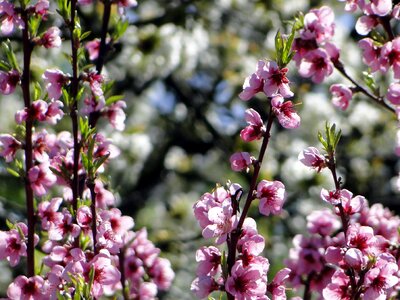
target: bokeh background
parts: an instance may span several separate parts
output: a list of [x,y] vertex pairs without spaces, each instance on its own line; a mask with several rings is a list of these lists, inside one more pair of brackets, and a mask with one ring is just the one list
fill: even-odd
[[[238,98],[245,77],[254,71],[257,60],[264,58],[274,59],[274,37],[278,29],[289,32],[289,22],[299,11],[306,12],[311,8],[328,5],[334,8],[337,20],[335,42],[342,48],[341,57],[350,73],[356,78],[362,78],[363,65],[356,41],[362,38],[354,32],[355,16],[344,12],[342,3],[335,1],[280,0],[219,0],[215,1],[173,0],[140,0],[138,7],[128,11],[129,26],[125,35],[113,50],[104,70],[107,77],[115,81],[114,94],[124,94],[127,105],[126,129],[122,132],[117,132],[106,124],[99,123],[102,130],[121,150],[121,155],[110,163],[104,176],[109,178],[109,187],[117,196],[120,210],[134,217],[136,230],[146,225],[151,239],[171,261],[177,276],[170,291],[160,296],[161,299],[192,299],[190,284],[195,276],[195,251],[201,245],[213,244],[201,238],[201,232],[192,213],[192,206],[202,194],[212,190],[217,183],[224,184],[229,180],[241,183],[246,191],[250,178],[249,174],[235,173],[230,169],[229,156],[235,151],[249,151],[256,154],[260,144],[243,144],[238,135],[244,124],[244,111],[249,106],[256,108],[264,118],[268,108],[265,98],[257,97],[247,104]],[[324,84],[315,85],[297,75],[295,64],[290,64],[288,75],[302,121],[301,128],[288,131],[274,124],[271,140],[261,173],[261,178],[280,180],[287,186],[288,198],[281,217],[261,217],[255,205],[249,214],[257,220],[260,231],[266,239],[265,256],[271,260],[271,275],[280,267],[291,246],[291,238],[306,228],[306,216],[313,210],[324,205],[319,197],[321,187],[334,188],[328,172],[317,174],[297,162],[298,153],[307,146],[318,146],[317,131],[323,130],[325,121],[334,122],[343,130],[343,136],[338,149],[339,172],[347,188],[355,194],[363,194],[371,203],[380,202],[396,211],[400,210],[397,189],[398,161],[394,153],[397,123],[394,115],[371,103],[364,96],[355,96],[347,112],[338,111],[330,102],[329,83],[346,82],[336,71]],[[0,160],[0,229],[6,230],[5,219],[13,221],[23,220],[25,212],[23,187],[19,181],[7,173],[5,162]],[[46,68],[57,66],[67,73],[71,69],[61,52],[70,52],[67,42],[64,49],[36,51],[33,62],[33,76],[40,77]],[[23,106],[21,95],[17,93],[0,98],[0,133],[15,131],[14,113]],[[92,36],[98,36],[101,25],[102,3],[79,10],[83,29],[92,31]],[[13,275],[23,270],[23,265],[12,270],[2,261],[0,267],[0,291],[5,291]],[[69,129],[68,120],[51,129],[55,131]],[[389,79],[377,76],[383,92]],[[11,38],[17,52],[19,48],[17,36]]]

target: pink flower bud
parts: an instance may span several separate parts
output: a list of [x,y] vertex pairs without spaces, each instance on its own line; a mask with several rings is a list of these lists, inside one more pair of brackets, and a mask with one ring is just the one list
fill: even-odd
[[391,83],[387,91],[387,98],[392,104],[396,105],[400,105],[400,83]]
[[14,160],[16,152],[21,146],[21,143],[12,136],[8,134],[0,134],[0,156],[5,158],[6,162],[10,162]]
[[232,170],[238,172],[238,171],[247,170],[250,166],[251,165],[254,158],[250,156],[251,155],[247,152],[237,152],[239,153],[234,153],[230,158],[231,166]]
[[334,84],[330,86],[330,91],[332,94],[332,101],[333,105],[341,109],[342,110],[346,110],[352,98],[352,93],[351,89],[342,84]]
[[13,93],[16,87],[20,80],[20,75],[18,71],[16,70],[12,70],[8,72],[6,72],[0,71],[0,91],[3,95],[7,95]]

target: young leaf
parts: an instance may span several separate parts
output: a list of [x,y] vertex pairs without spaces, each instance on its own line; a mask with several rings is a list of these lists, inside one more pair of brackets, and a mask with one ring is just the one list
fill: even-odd
[[10,168],[7,168],[8,173],[18,178],[20,177],[20,174],[16,171]]

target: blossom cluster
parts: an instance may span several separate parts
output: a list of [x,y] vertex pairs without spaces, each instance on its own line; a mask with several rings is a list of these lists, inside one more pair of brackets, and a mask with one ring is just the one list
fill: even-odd
[[257,62],[256,71],[245,79],[243,90],[239,96],[242,100],[247,101],[261,92],[267,97],[270,111],[266,125],[258,112],[252,108],[245,110],[245,118],[247,126],[241,130],[240,137],[245,142],[252,142],[262,139],[263,143],[258,160],[248,152],[236,152],[230,158],[231,167],[233,171],[249,171],[253,168],[253,184],[249,189],[243,211],[240,213],[239,202],[244,192],[243,188],[237,183],[229,183],[226,187],[218,186],[210,193],[203,194],[193,207],[195,216],[199,223],[204,239],[215,238],[215,245],[226,244],[228,249],[227,255],[214,246],[200,248],[196,254],[196,260],[199,264],[196,272],[197,276],[193,282],[191,288],[192,292],[199,298],[204,298],[214,291],[223,291],[232,299],[269,299],[267,293],[275,299],[286,297],[284,282],[289,276],[290,270],[286,268],[277,273],[274,279],[268,282],[269,260],[261,255],[265,245],[264,238],[258,233],[255,220],[246,215],[252,200],[259,199],[258,209],[261,215],[280,215],[286,195],[285,186],[281,181],[258,180],[258,175],[270,136],[271,126],[275,118],[282,127],[289,129],[297,128],[300,124],[300,118],[294,108],[293,102],[285,99],[294,96],[289,86],[290,82],[286,75],[289,69],[275,61],[267,61],[261,60]]
[[[380,204],[368,205],[368,201],[362,196],[355,196],[349,191],[345,189],[337,189],[331,190],[321,189],[321,199],[333,207],[312,212],[307,218],[307,227],[308,235],[300,234],[294,237],[293,246],[285,263],[291,270],[289,280],[294,287],[299,287],[306,282],[310,290],[324,299],[352,299],[356,297],[364,299],[388,299],[397,295],[400,281],[398,259],[400,217],[394,215]],[[329,164],[316,148],[311,147],[304,150],[299,156],[299,160],[305,165],[319,170]]]
[[[287,276],[281,274],[268,284],[267,275],[269,268],[269,261],[261,255],[265,245],[265,240],[258,232],[255,220],[247,216],[244,220],[236,247],[238,254],[228,277],[224,276],[223,267],[223,254],[216,246],[202,247],[196,252],[196,260],[198,264],[196,273],[197,277],[192,283],[191,290],[198,298],[204,298],[214,291],[225,291],[235,296],[235,299],[266,299],[267,290],[274,295],[285,292],[281,287]],[[211,193],[206,193],[194,204],[194,215],[203,229],[202,234],[204,238],[216,238],[215,243],[219,245],[226,242],[231,233],[237,227],[238,216],[233,210],[233,202],[242,188],[237,184],[231,184],[228,188],[218,187]],[[284,185],[278,181],[270,182],[263,180],[259,185],[260,210],[264,209],[268,212],[279,213],[282,207],[285,195]]]
[[[32,276],[19,275],[8,287],[7,293],[8,299],[47,299],[98,298],[104,295],[111,296],[122,294],[125,299],[156,299],[159,290],[167,290],[171,285],[174,273],[168,260],[159,256],[160,250],[148,239],[146,228],[135,231],[133,217],[123,215],[116,207],[116,199],[100,176],[111,159],[119,156],[119,151],[105,135],[95,130],[96,120],[103,116],[113,128],[123,131],[126,103],[119,97],[107,98],[105,85],[108,79],[94,68],[83,68],[78,78],[55,68],[45,70],[42,76],[43,83],[35,82],[35,92],[32,101],[25,96],[29,93],[29,84],[24,86],[24,77],[30,66],[25,64],[23,72],[13,59],[3,66],[10,68],[0,72],[0,93],[7,95],[13,93],[18,86],[22,87],[26,107],[15,113],[15,120],[26,132],[0,134],[0,156],[10,165],[9,171],[24,180],[27,195],[31,191],[38,208],[33,211],[28,210],[28,225],[23,222],[8,222],[9,231],[0,231],[0,259],[7,260],[12,267],[18,265],[23,257],[29,257],[30,246],[44,256],[41,270],[35,270]],[[31,6],[29,0],[18,8],[12,1],[0,1],[1,33],[12,34],[16,27],[25,30],[31,19],[39,17],[45,20],[49,15],[49,0],[40,0]],[[29,40],[23,41],[33,48],[39,46],[50,48],[61,47],[61,31],[54,26],[39,34],[27,33]],[[56,133],[49,128],[58,123],[65,115],[77,113],[77,118],[71,121],[76,124],[81,117],[80,132],[63,131]],[[137,1],[112,1],[124,8],[135,6]],[[71,103],[77,103],[78,94],[84,104],[73,111]],[[8,48],[7,58],[14,57],[13,51]],[[93,1],[77,1],[83,6]],[[40,224],[32,223],[29,220],[40,220]],[[78,87],[80,91],[74,94],[73,90]],[[79,183],[78,195],[74,194]],[[73,47],[81,47],[78,43]]]

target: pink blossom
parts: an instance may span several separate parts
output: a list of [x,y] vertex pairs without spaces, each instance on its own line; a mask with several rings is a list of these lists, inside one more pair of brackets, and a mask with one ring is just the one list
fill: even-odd
[[95,60],[98,58],[100,46],[100,39],[95,39],[86,43],[85,47],[87,50],[89,54],[89,59],[91,60]]
[[375,250],[376,243],[376,239],[372,228],[367,226],[361,226],[358,224],[353,224],[348,228],[347,235],[347,245],[350,247],[356,248],[360,250],[365,254],[373,254]]
[[49,164],[48,162],[44,162],[39,165],[37,165],[33,167],[28,171],[28,175],[29,181],[36,196],[42,196],[46,194],[49,188],[53,186],[53,185],[56,181],[56,177],[49,168]]
[[48,231],[48,239],[55,241],[59,241],[66,237],[70,235],[75,238],[79,235],[80,231],[80,227],[73,223],[73,219],[72,216],[66,208],[64,208],[61,213],[56,215],[56,218],[50,224]]
[[12,70],[8,72],[6,72],[0,71],[0,93],[4,95],[7,95],[13,93],[16,87],[20,80],[20,75],[18,71],[16,70]]
[[175,274],[172,269],[171,266],[170,262],[168,259],[157,257],[154,261],[152,266],[150,266],[148,270],[148,274],[152,280],[157,286],[159,290],[165,290],[169,289],[175,276]]
[[[27,226],[23,223],[16,223],[15,228],[8,231],[0,231],[0,259],[7,259],[12,267],[16,266],[19,262],[21,256],[25,256],[27,255],[26,251],[27,247],[26,242],[27,242],[25,237],[27,236],[28,232]],[[35,235],[35,244],[37,244],[39,236]],[[22,232],[23,236],[20,236]],[[19,229],[18,231],[17,226]]]
[[397,20],[399,20],[400,18],[400,4],[396,4],[393,8],[392,13],[392,17]]
[[365,64],[371,68],[371,72],[375,72],[380,69],[380,65],[381,47],[376,44],[372,39],[368,38],[364,38],[358,42],[359,47],[363,50],[363,61]]
[[[341,195],[341,202],[343,210],[344,213],[349,216],[353,215],[362,211],[362,210],[367,204],[367,200],[362,196],[357,195],[359,196],[351,197],[354,195],[349,191],[343,188]],[[335,211],[337,215],[341,215],[338,207],[335,207]]]
[[308,274],[313,271],[317,273],[321,272],[323,270],[325,262],[323,254],[323,247],[324,243],[323,239],[319,236],[306,237],[302,235],[296,235],[293,239],[293,244],[294,248],[290,249],[289,254],[289,259],[285,263],[294,273],[301,274]]
[[264,271],[259,264],[249,264],[248,266],[244,266],[242,261],[238,259],[233,266],[231,272],[231,276],[226,280],[225,287],[226,291],[233,295],[237,300],[256,299],[256,297],[264,296],[266,292],[266,284],[263,277]]
[[267,216],[271,214],[278,214],[281,212],[282,208],[286,195],[285,190],[285,186],[279,181],[271,181],[263,180],[258,183],[257,188],[257,198],[260,198],[259,209],[260,213]]
[[260,235],[258,233],[255,220],[251,218],[247,217],[244,221],[242,228],[242,232],[240,236],[239,240],[237,244],[237,248],[239,255],[242,260],[244,265],[255,262],[255,259],[261,254],[264,249],[265,245],[265,239]]
[[48,144],[49,140],[49,136],[46,130],[44,128],[42,131],[34,133],[32,138],[33,148],[33,156],[36,161],[41,163],[48,162],[49,158],[48,153],[49,149]]
[[60,47],[62,42],[60,37],[61,33],[60,29],[57,27],[50,27],[41,37],[39,43],[41,45],[45,47],[46,48],[56,48]]
[[35,6],[35,12],[40,16],[45,19],[48,12],[49,5],[49,1],[47,0],[38,0],[38,1]]
[[101,180],[96,180],[95,183],[96,203],[96,207],[100,208],[105,209],[109,206],[113,206],[115,203],[115,197],[112,192],[111,192],[104,188],[104,185]]
[[370,300],[382,299],[386,299],[387,290],[395,286],[399,282],[399,278],[396,276],[398,271],[398,266],[393,256],[391,260],[388,260],[383,257],[378,257],[377,264],[366,273],[364,283],[367,288],[365,290],[363,299]]
[[260,77],[264,80],[263,90],[267,97],[271,97],[280,94],[285,98],[290,97],[294,95],[290,90],[289,83],[290,82],[286,76],[288,69],[283,67],[281,70],[275,61],[267,61],[262,69],[259,73]]
[[38,216],[40,217],[41,221],[42,228],[45,230],[49,230],[51,223],[55,222],[62,217],[61,213],[58,210],[63,200],[62,198],[58,197],[54,198],[49,202],[50,201],[44,201],[38,204]]
[[153,264],[157,257],[160,252],[160,249],[156,248],[152,242],[147,238],[147,232],[146,228],[143,228],[137,231],[136,232],[136,236],[129,249],[132,249],[137,257],[143,261],[144,265],[148,268],[153,265]]
[[392,8],[392,0],[359,0],[358,2],[359,6],[364,12],[365,14],[370,15],[386,16],[387,15],[391,12]]
[[92,96],[84,99],[84,105],[82,109],[81,110],[82,114],[87,115],[94,112],[101,112],[105,106],[105,98],[103,97],[96,99],[97,98]]
[[240,99],[246,101],[250,100],[253,96],[259,92],[263,91],[263,88],[264,82],[260,75],[260,74],[263,69],[265,65],[265,61],[261,60],[257,62],[256,72],[247,77],[243,85],[243,90],[239,95]]
[[279,123],[285,128],[289,129],[293,129],[299,127],[300,123],[300,118],[296,111],[294,109],[293,103],[290,101],[285,101],[284,103],[284,99],[281,95],[277,95],[271,99],[272,110],[278,119]]
[[389,101],[393,104],[396,105],[400,105],[400,83],[394,82],[392,83],[391,83],[387,91],[387,95],[386,96]]
[[98,227],[97,225],[97,241],[96,245],[97,247],[102,249],[106,249],[112,254],[118,254],[123,246],[123,241],[122,237],[118,234],[114,232],[110,222],[106,221],[102,221]]
[[[94,278],[91,291],[93,296],[96,298],[98,298],[102,296],[106,287],[117,283],[120,281],[121,273],[112,263],[111,257],[107,250],[101,250],[100,253],[95,256],[88,264],[89,267],[94,269]],[[89,271],[85,274],[89,275]]]
[[205,275],[204,276],[200,276],[195,278],[191,285],[190,289],[193,294],[200,299],[205,298],[211,293],[218,290],[219,288],[218,284],[216,282],[211,276]]
[[250,155],[248,152],[236,152],[238,153],[234,153],[230,158],[230,161],[232,170],[238,172],[244,170],[248,170],[255,158],[251,156]]
[[357,20],[355,28],[358,34],[363,35],[368,35],[368,33],[378,25],[379,25],[379,19],[375,16],[369,16],[363,15],[365,16],[362,16]]
[[48,93],[49,98],[51,99],[58,100],[61,96],[62,92],[62,88],[68,81],[68,75],[64,74],[62,71],[55,69],[50,69],[45,71],[45,72],[42,76],[46,84],[46,89]]
[[89,83],[89,85],[93,95],[97,98],[98,97],[104,97],[102,88],[102,84],[104,80],[103,75],[96,73],[98,72],[93,71],[86,73],[86,81],[90,82]]
[[48,297],[43,293],[44,281],[42,277],[37,275],[29,278],[23,275],[19,275],[9,287],[8,286],[7,295],[10,300],[43,300],[48,299]]
[[299,74],[304,77],[311,77],[312,81],[316,83],[320,83],[328,76],[332,74],[334,67],[331,61],[331,57],[325,49],[319,48],[307,53],[304,57],[299,66]]
[[359,271],[363,269],[367,266],[369,259],[367,255],[363,254],[364,253],[360,250],[356,248],[351,248],[346,251],[344,256],[344,260],[348,265],[354,269]]
[[330,40],[333,36],[335,27],[333,10],[329,6],[324,6],[318,9],[313,9],[308,13],[304,16],[304,28],[301,32],[301,36],[306,39],[315,39],[318,43],[322,43]]
[[240,133],[241,138],[246,142],[249,142],[257,139],[261,139],[266,129],[262,120],[258,112],[253,109],[247,109],[245,113],[245,119],[248,124],[248,126],[243,129]]
[[50,124],[54,125],[63,117],[64,113],[62,110],[63,106],[64,106],[62,102],[58,100],[52,100],[48,106],[45,117],[45,121]]
[[14,26],[16,26],[20,28],[20,29],[24,28],[24,23],[19,14],[16,12],[15,7],[13,4],[7,1],[3,1],[1,2],[0,3],[0,21],[1,19],[0,30],[3,35],[10,35],[14,29]]
[[12,162],[15,158],[15,157],[17,150],[21,148],[21,143],[12,136],[8,134],[0,134],[0,156],[5,158],[6,162]]
[[334,274],[332,277],[331,283],[330,283],[323,289],[323,293],[324,299],[339,300],[348,300],[352,299],[350,291],[351,286],[350,285],[350,278],[340,269],[338,269]]
[[131,7],[137,6],[137,1],[135,0],[118,0],[117,2],[120,7],[128,8]]
[[208,218],[208,211],[213,207],[221,207],[224,202],[228,203],[228,205],[231,205],[231,195],[222,187],[218,187],[211,193],[207,193],[203,194],[199,200],[193,205],[194,214],[199,223],[200,227],[204,229],[207,226],[211,224]]
[[244,265],[248,265],[250,263],[254,263],[262,252],[264,250],[265,246],[265,240],[262,236],[257,233],[253,234],[251,234],[247,232],[247,233],[241,235],[239,242],[238,240],[237,248]]
[[124,130],[125,126],[124,122],[125,122],[126,117],[125,113],[122,109],[126,108],[126,103],[123,101],[117,101],[107,108],[105,113],[110,122],[110,123],[116,130],[120,131]]
[[305,166],[309,167],[314,168],[319,172],[324,168],[326,167],[325,158],[323,155],[321,155],[318,149],[314,147],[308,147],[301,152],[298,157],[299,161],[303,163]]
[[91,229],[92,220],[93,220],[92,214],[90,209],[88,206],[84,205],[85,206],[80,206],[77,211],[76,220],[77,218],[77,223],[85,233],[88,233]]
[[342,203],[341,202],[342,197],[352,198],[352,193],[349,191],[345,189],[341,190],[333,190],[329,191],[323,188],[321,191],[320,195],[322,200],[329,203],[333,205],[337,205]]
[[30,115],[34,120],[43,121],[46,119],[46,113],[48,108],[48,104],[45,101],[41,100],[37,100],[33,102],[31,106]]
[[27,120],[29,115],[28,110],[26,107],[21,110],[17,111],[15,114],[15,120],[17,124],[21,124]]
[[382,72],[387,72],[390,66],[393,68],[394,76],[395,79],[400,79],[400,37],[398,37],[393,40],[388,42],[382,46],[380,60],[380,68]]
[[309,215],[307,217],[307,228],[310,233],[315,234],[319,234],[322,236],[329,236],[341,227],[341,223],[333,213],[330,209],[324,209],[322,210],[314,211]]
[[130,298],[131,299],[150,300],[157,299],[157,291],[158,293],[157,285],[152,282],[141,282],[141,283],[138,289],[135,289],[133,285],[131,286],[130,295],[129,294]]
[[369,226],[374,228],[374,233],[384,236],[387,239],[394,242],[398,240],[398,229],[400,226],[400,219],[398,216],[394,216],[392,212],[388,209],[383,207],[383,205],[379,203],[376,203],[369,208],[365,206],[360,215],[360,224]]
[[208,275],[212,276],[221,270],[221,257],[222,255],[218,248],[211,246],[207,247],[203,246],[198,250],[196,252],[196,262],[199,263],[197,268],[196,275],[199,276]]
[[119,209],[115,208],[112,208],[108,210],[104,210],[100,212],[100,216],[103,222],[104,222],[106,221],[110,223],[113,233],[114,232],[122,237],[130,230],[134,227],[134,221],[132,217],[128,216],[124,216]]
[[346,86],[342,84],[334,84],[330,86],[330,91],[332,94],[332,101],[333,105],[341,109],[342,110],[346,110],[352,98],[352,93],[351,89]]
[[301,61],[309,52],[318,48],[318,45],[315,39],[304,39],[300,37],[299,38],[295,38],[292,45],[292,49],[294,52],[293,60],[295,61],[297,66],[299,66],[301,62]]
[[341,1],[345,1],[346,3],[345,7],[345,11],[351,12],[355,12],[357,10],[358,6],[358,0],[338,0]]
[[272,295],[272,300],[286,300],[286,295],[284,282],[289,278],[291,271],[289,268],[283,268],[277,272],[272,282],[268,284],[267,289]]
[[208,212],[208,219],[211,223],[205,227],[202,232],[203,237],[207,239],[208,238],[217,237],[216,243],[217,245],[221,244],[226,241],[227,235],[229,233],[234,229],[238,220],[237,219],[236,215],[232,216],[232,208],[230,203],[224,203],[223,207],[215,207],[211,208]]

